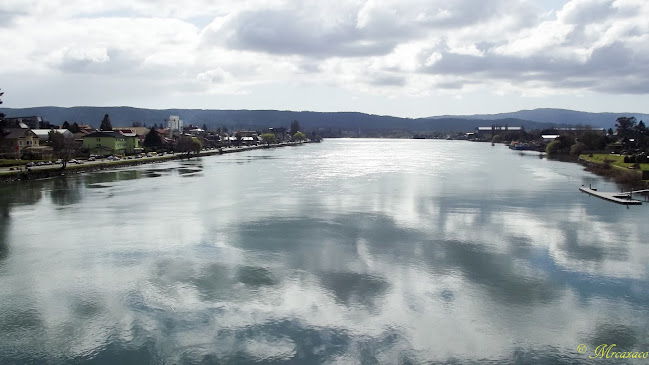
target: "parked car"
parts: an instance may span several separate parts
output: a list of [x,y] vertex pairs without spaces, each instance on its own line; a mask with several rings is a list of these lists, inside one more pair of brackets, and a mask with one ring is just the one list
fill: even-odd
[[87,161],[95,161],[96,160],[94,156],[90,156],[92,157],[89,157]]
[[36,166],[42,166],[46,164],[42,161],[40,161],[36,163]]
[[26,167],[32,167],[36,165],[32,162],[30,162],[26,164]]
[[58,159],[53,163],[58,164],[62,164],[62,159]]

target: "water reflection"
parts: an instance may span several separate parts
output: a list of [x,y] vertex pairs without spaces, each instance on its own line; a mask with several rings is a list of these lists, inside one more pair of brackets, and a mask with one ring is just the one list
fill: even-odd
[[[593,347],[612,342],[632,351],[649,348],[645,334],[649,328],[646,208],[625,210],[580,195],[576,188],[587,180],[612,188],[575,165],[539,159],[477,144],[436,141],[353,141],[335,141],[293,149],[265,150],[138,167],[131,171],[107,171],[21,185],[1,185],[0,209],[0,363],[535,363],[587,363],[587,357],[575,351],[579,342]],[[31,192],[11,190],[30,186]]]
[[49,185],[51,199],[54,204],[63,206],[75,204],[81,201],[83,195],[80,186],[78,186],[81,182],[77,179],[72,179],[64,177],[58,177],[53,179],[52,179]]

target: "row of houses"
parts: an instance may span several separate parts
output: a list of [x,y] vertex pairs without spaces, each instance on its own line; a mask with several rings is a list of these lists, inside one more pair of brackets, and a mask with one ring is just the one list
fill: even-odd
[[[78,148],[89,155],[125,155],[143,152],[143,142],[150,129],[145,127],[134,127],[114,128],[110,131],[98,131],[90,126],[80,125],[78,133],[72,133],[69,129],[40,128],[49,124],[40,117],[19,117],[10,119],[5,125],[7,127],[0,137],[0,157],[19,159],[25,157],[37,159],[48,159],[52,157],[53,152],[48,143],[50,132],[58,133],[77,142]],[[226,133],[221,135],[208,132],[194,126],[184,129],[182,120],[176,116],[171,116],[165,120],[168,124],[166,128],[156,129],[162,140],[165,149],[173,149],[176,141],[180,136],[187,135],[201,139],[204,146],[215,147],[246,145],[256,145],[261,143],[261,131],[237,131],[231,135]],[[274,135],[277,142],[284,142],[291,139],[287,129],[283,127],[266,129],[262,133],[270,133]]]
[[[466,133],[466,135],[469,139],[486,140],[492,140],[493,137],[497,135],[507,135],[508,133],[525,132],[525,129],[521,126],[506,126],[493,125],[491,126],[484,126],[478,127],[472,132]],[[544,143],[550,142],[563,134],[574,134],[587,131],[593,131],[605,135],[607,133],[606,129],[600,128],[593,128],[587,127],[583,128],[569,127],[564,127],[560,128],[552,128],[548,130],[551,133],[544,133],[541,137]]]
[[[74,139],[75,135],[66,129],[40,129],[8,128],[0,138],[0,153],[2,157],[19,159],[27,155],[33,158],[40,159],[47,159],[52,157],[52,150],[47,144],[50,132],[62,134],[66,138]],[[130,154],[140,152],[140,140],[137,134],[131,131],[127,132],[119,130],[113,131],[98,131],[86,134],[80,139],[76,140],[81,143],[81,148],[88,151],[91,154],[100,155],[117,154]]]

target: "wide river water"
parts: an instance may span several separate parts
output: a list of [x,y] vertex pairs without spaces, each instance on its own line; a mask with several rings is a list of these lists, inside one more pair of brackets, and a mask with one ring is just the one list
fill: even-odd
[[[0,364],[352,363],[414,364],[423,363],[590,363],[602,344],[616,344],[612,351],[649,352],[649,204],[628,208],[579,193],[579,186],[591,184],[606,192],[620,189],[576,164],[548,160],[485,143],[430,140],[327,140],[323,143],[253,151],[36,181],[0,185]],[[615,359],[615,363],[648,361]]]

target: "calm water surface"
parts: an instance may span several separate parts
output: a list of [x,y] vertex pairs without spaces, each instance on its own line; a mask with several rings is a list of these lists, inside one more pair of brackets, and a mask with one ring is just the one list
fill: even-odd
[[[627,208],[579,193],[582,183],[613,191],[618,188],[574,164],[550,161],[488,144],[449,141],[379,140],[328,140],[324,143],[209,157],[187,162],[174,162],[25,183],[0,185],[0,364],[291,363],[588,363],[598,344],[616,344],[619,351],[649,351],[649,205]],[[587,345],[587,354],[576,351],[579,344]]]

